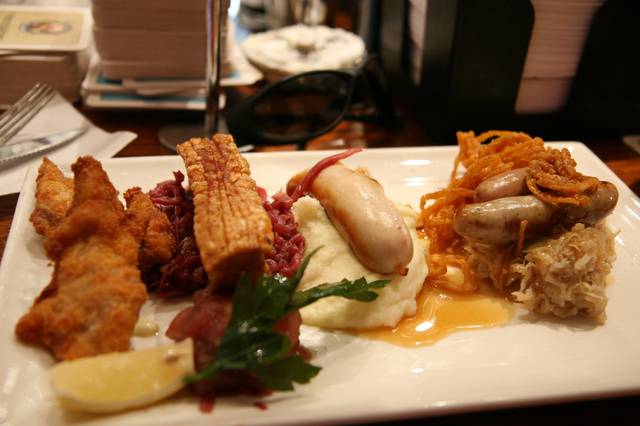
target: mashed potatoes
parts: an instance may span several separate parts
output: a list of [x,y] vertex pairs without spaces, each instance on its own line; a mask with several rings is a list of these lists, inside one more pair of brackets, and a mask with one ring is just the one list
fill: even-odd
[[294,204],[294,213],[299,224],[299,230],[306,239],[308,252],[322,246],[311,260],[298,289],[304,290],[326,282],[337,282],[344,278],[355,279],[363,276],[369,281],[384,279],[392,280],[385,288],[378,291],[379,296],[375,301],[367,303],[336,297],[322,299],[302,309],[301,312],[304,323],[327,328],[372,328],[382,326],[395,326],[401,318],[415,314],[416,308],[416,295],[421,289],[428,272],[425,260],[425,250],[415,231],[415,212],[408,206],[397,206],[411,233],[413,244],[413,257],[408,265],[409,273],[405,276],[394,274],[384,275],[372,272],[362,266],[354,256],[350,248],[330,222],[324,210],[318,201],[309,197],[303,197]]

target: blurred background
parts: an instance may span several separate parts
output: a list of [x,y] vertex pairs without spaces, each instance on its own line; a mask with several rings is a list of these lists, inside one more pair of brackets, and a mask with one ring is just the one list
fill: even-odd
[[[374,117],[360,125],[394,130],[416,125],[425,143],[453,143],[456,129],[519,129],[551,140],[619,137],[640,132],[640,80],[637,76],[639,39],[633,29],[639,13],[640,1],[628,0],[223,0],[223,23],[220,37],[222,90],[221,105],[233,106],[265,87],[287,77],[314,70],[340,70],[358,74],[368,58],[376,54],[382,74],[377,84],[377,103],[356,83],[347,110],[333,113],[341,120],[356,115]],[[102,115],[119,110],[204,111],[206,103],[205,65],[207,29],[205,15],[207,0],[40,0],[28,1],[0,0],[0,104],[8,107],[39,80],[50,84],[69,100],[82,108],[100,110]],[[76,26],[71,29],[22,24],[21,31],[38,35],[40,41],[11,45],[12,12],[33,13],[36,6],[54,22],[61,16]],[[45,32],[77,32],[79,41],[55,47],[43,36]],[[380,112],[380,102],[391,104],[393,109]],[[306,108],[298,95],[296,108]]]

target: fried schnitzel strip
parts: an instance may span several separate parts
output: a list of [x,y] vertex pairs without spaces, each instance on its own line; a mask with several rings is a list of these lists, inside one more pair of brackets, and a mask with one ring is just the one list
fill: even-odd
[[257,192],[255,181],[251,177],[248,163],[239,153],[232,137],[228,135],[217,134],[211,140],[194,138],[178,146],[177,150],[184,160],[186,165],[195,208],[194,229],[203,265],[210,281],[209,289],[212,290],[233,285],[243,270],[254,278],[264,271],[264,255],[273,249],[273,234],[270,220],[262,205],[262,201]]
[[73,198],[73,179],[65,177],[60,169],[45,156],[38,170],[38,175],[36,179],[36,205],[30,217],[30,219],[37,233],[44,235],[48,230],[57,225],[64,216],[71,205]]
[[139,252],[139,260],[138,264],[141,271],[145,271],[152,266],[166,263],[171,260],[176,247],[176,243],[171,224],[166,214],[161,211],[154,205],[149,196],[143,192],[138,186],[127,190],[124,195],[127,206],[126,214],[132,220],[138,222],[138,227],[144,230]]
[[49,257],[55,261],[54,274],[49,284],[36,299],[29,312],[20,319],[15,329],[17,337],[24,342],[40,345],[50,349],[58,360],[64,360],[114,351],[123,351],[129,349],[129,341],[141,307],[146,299],[146,289],[140,278],[140,273],[137,267],[139,242],[136,236],[143,233],[135,221],[127,221],[123,206],[117,199],[117,193],[98,161],[90,157],[80,157],[72,167],[75,176],[74,199],[68,213],[57,226],[49,230],[45,236],[45,248]]
[[[168,262],[171,258],[175,248],[175,240],[171,226],[167,216],[155,207],[148,196],[142,192],[140,188],[131,188],[137,190],[128,196],[129,190],[125,195],[128,209],[127,213],[131,218],[139,221],[144,228],[139,256],[139,264],[141,271],[146,271],[151,266]],[[67,213],[72,204],[74,193],[74,179],[65,177],[61,171],[55,164],[45,157],[39,169],[36,181],[36,206],[30,217],[32,223],[37,233],[44,235],[50,229],[56,226]]]

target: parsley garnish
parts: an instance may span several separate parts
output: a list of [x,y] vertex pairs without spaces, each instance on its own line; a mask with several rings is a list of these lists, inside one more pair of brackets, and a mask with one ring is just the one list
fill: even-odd
[[241,276],[235,288],[232,315],[217,352],[215,361],[200,372],[185,378],[186,383],[191,383],[212,378],[222,371],[235,370],[247,371],[256,376],[265,387],[274,390],[293,390],[293,383],[307,383],[320,371],[320,367],[312,365],[299,355],[291,353],[291,343],[288,337],[273,330],[276,323],[287,314],[328,296],[339,296],[366,302],[375,300],[378,295],[373,289],[382,288],[389,283],[389,279],[369,282],[363,277],[352,282],[346,279],[332,284],[326,283],[301,292],[295,292],[314,251],[305,258],[293,277],[287,278],[278,274],[274,276],[263,275],[257,285],[253,286],[246,275]]

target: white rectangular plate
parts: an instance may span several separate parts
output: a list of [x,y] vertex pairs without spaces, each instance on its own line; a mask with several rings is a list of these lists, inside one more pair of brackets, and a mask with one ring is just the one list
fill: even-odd
[[[35,234],[27,219],[34,205],[34,169],[28,176],[18,203],[0,272],[0,424],[12,425],[65,424],[88,425],[262,425],[325,424],[379,421],[393,419],[638,393],[640,385],[640,324],[637,305],[640,295],[637,275],[640,270],[640,241],[636,238],[640,223],[640,201],[585,145],[577,143],[559,143],[571,151],[582,172],[616,184],[620,192],[619,204],[607,223],[620,233],[616,237],[617,258],[609,290],[608,320],[604,326],[594,326],[580,322],[534,322],[521,317],[502,327],[456,333],[431,346],[412,349],[304,327],[302,334],[303,343],[314,352],[313,362],[324,368],[316,379],[290,393],[277,393],[264,399],[269,409],[260,411],[252,404],[256,399],[245,397],[219,399],[210,415],[200,412],[194,399],[185,395],[145,409],[108,416],[87,416],[67,413],[55,404],[48,381],[48,370],[54,363],[46,351],[19,344],[12,333],[15,324],[50,278],[51,270],[43,251],[41,238]],[[382,184],[390,198],[418,207],[420,194],[443,187],[448,179],[457,147],[367,150],[346,160],[351,166],[366,166]],[[142,157],[106,160],[103,164],[114,184],[121,192],[135,184],[148,191],[157,182],[172,178],[172,170],[184,170],[180,157]],[[329,152],[247,154],[255,180],[272,194],[283,186],[293,173],[308,167]],[[160,322],[162,332],[183,303],[148,303],[141,314]],[[133,340],[136,347],[159,344],[164,337]]]

